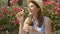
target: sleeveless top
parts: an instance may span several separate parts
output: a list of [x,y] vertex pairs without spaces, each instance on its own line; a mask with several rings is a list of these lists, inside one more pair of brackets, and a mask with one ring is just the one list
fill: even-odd
[[[41,26],[42,27],[38,27],[38,21],[36,19],[35,23],[36,22],[35,24],[33,19],[32,18],[33,24],[33,29],[34,27],[36,31],[37,30],[40,34],[45,34],[45,25],[44,27],[46,17],[44,15],[44,20]],[[33,32],[29,32],[29,34],[35,34]]]

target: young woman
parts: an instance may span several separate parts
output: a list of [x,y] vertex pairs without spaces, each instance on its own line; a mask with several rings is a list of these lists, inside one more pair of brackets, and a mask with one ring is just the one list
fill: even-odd
[[27,17],[25,21],[23,22],[24,19],[23,16],[21,16],[19,12],[16,16],[20,23],[19,34],[51,34],[51,21],[48,17],[44,16],[42,16],[42,13],[41,13],[43,9],[42,8],[43,5],[42,0],[31,0],[28,5],[28,7],[30,11],[29,10],[30,17]]

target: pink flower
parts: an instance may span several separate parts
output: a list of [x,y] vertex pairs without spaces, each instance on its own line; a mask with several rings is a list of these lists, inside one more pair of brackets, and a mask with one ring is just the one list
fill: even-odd
[[13,9],[15,12],[19,12],[23,10],[18,6]]
[[6,7],[2,7],[2,11],[5,11],[6,9]]
[[55,11],[55,15],[58,15],[58,13],[59,12]]
[[60,8],[60,4],[56,4],[58,5],[56,6]]
[[15,4],[15,3],[19,1],[17,0],[10,0],[10,2],[11,6]]
[[7,7],[2,7],[2,13],[5,14],[9,11],[5,8]]
[[14,5],[14,1],[10,1],[10,4],[11,6]]
[[14,13],[10,13],[10,16],[14,16]]
[[50,9],[47,9],[48,13],[50,13]]
[[58,4],[54,1],[51,1],[50,4]]
[[9,1],[13,1],[16,2],[20,0],[11,0]]
[[13,1],[18,2],[20,0],[15,0]]
[[56,8],[58,9],[56,10],[60,12],[60,8]]
[[57,11],[57,8],[59,7],[54,7],[53,10],[56,11]]
[[0,18],[4,15],[0,14]]
[[13,20],[13,24],[16,25],[20,22],[17,20]]
[[45,6],[48,7],[49,6],[49,2],[45,2]]

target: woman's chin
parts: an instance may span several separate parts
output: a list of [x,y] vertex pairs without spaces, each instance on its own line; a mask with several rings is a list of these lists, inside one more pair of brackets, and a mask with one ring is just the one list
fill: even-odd
[[29,15],[31,16],[32,14],[30,11]]

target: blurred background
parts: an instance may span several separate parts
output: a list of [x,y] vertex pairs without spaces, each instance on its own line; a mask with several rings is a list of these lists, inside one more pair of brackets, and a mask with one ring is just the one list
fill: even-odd
[[[15,17],[17,13],[22,11],[22,9],[27,11],[28,4],[30,0],[0,0],[0,34],[18,34],[19,32],[19,22],[16,17]],[[45,16],[49,16],[47,17],[51,18],[52,22],[51,24],[52,28],[52,34],[60,34],[60,0],[42,0],[44,4],[43,9],[45,10],[41,13],[44,13],[41,15]],[[26,15],[28,14],[24,15],[27,17]],[[51,7],[51,8],[50,9],[50,7]],[[47,11],[47,9],[48,9],[48,10]],[[47,14],[47,12],[48,12],[48,13]]]

